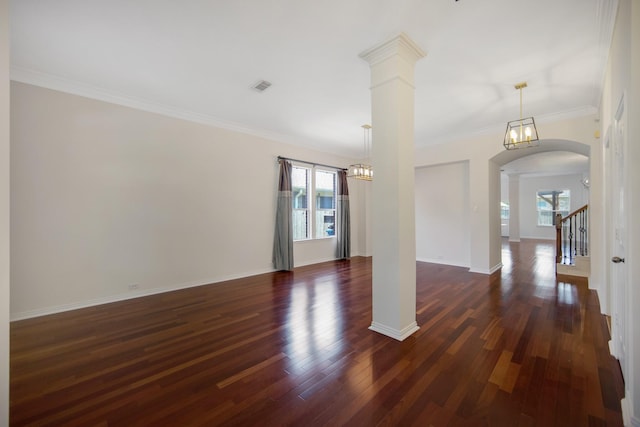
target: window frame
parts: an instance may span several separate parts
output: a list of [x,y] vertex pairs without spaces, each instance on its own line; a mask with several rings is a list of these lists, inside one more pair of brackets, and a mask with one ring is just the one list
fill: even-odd
[[[306,208],[294,208],[295,194],[292,194],[292,215],[295,221],[296,216],[294,212],[303,210],[307,212],[306,230],[304,238],[295,238],[295,231],[294,234],[294,242],[299,242],[317,240],[321,240],[335,238],[335,233],[332,235],[319,235],[317,227],[317,216],[319,211],[332,211],[334,220],[333,224],[335,229],[337,201],[337,171],[327,168],[319,166],[294,163],[292,169],[301,169],[307,171],[307,181]],[[317,172],[327,173],[333,175],[333,208],[319,208],[318,203]],[[294,187],[292,185],[292,192]]]

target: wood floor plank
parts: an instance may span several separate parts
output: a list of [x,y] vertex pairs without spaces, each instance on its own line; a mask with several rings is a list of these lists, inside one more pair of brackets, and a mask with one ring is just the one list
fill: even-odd
[[466,268],[417,262],[416,309],[419,330],[402,343],[369,330],[371,322],[371,258],[358,257],[297,268],[292,272],[275,272],[11,323],[10,420],[12,426],[61,425],[84,426],[238,426],[393,425],[438,426],[622,426],[620,400],[624,386],[618,363],[608,352],[609,331],[596,295],[584,278],[555,277],[552,242],[523,239],[520,243],[503,241],[503,269],[491,275],[470,273]]

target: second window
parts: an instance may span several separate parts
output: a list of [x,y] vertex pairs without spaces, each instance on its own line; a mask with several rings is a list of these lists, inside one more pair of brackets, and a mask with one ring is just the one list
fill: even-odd
[[309,168],[294,165],[292,169],[293,229],[294,240],[303,240],[325,238],[335,236],[336,179],[335,171],[329,171],[316,168]]

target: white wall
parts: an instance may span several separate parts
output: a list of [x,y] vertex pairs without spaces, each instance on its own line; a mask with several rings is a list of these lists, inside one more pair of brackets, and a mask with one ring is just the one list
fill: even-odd
[[416,169],[415,182],[416,194],[415,198],[416,214],[416,253],[418,261],[422,261],[470,267],[469,211],[469,173],[467,161],[421,168]]
[[[11,255],[11,317],[20,318],[128,297],[271,271],[278,166],[276,160],[278,155],[346,167],[350,160],[256,137],[19,83],[13,81],[11,104],[11,190]],[[295,266],[334,259],[336,240],[332,239],[295,243]],[[353,240],[358,241],[358,219],[356,215],[353,219],[355,234]],[[127,289],[132,284],[138,285],[138,292]]]
[[534,177],[520,176],[520,234],[522,238],[526,238],[555,240],[556,236],[556,231],[554,226],[537,226],[537,216],[536,195],[539,190],[570,190],[571,204],[570,212],[574,211],[588,203],[588,198],[585,193],[587,191],[581,182],[583,176],[579,174],[573,174],[571,175],[559,175],[539,177]]
[[10,167],[10,97],[9,74],[9,4],[8,0],[0,0],[0,7],[0,425],[8,425],[9,415],[9,351],[10,341],[9,337],[10,299],[10,199],[10,177],[9,173]]

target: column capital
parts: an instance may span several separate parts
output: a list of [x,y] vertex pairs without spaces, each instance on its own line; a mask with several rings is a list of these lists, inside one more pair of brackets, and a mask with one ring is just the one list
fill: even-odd
[[415,42],[402,32],[396,36],[361,53],[359,57],[366,61],[373,66],[397,54],[412,65],[413,65],[420,59],[427,55]]

